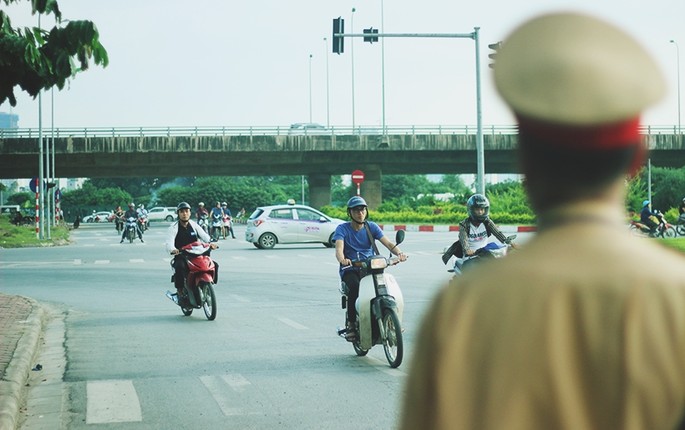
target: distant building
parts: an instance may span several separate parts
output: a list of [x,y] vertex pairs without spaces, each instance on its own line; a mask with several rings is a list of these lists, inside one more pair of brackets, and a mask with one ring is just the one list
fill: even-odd
[[18,122],[19,118],[18,115],[9,113],[0,112],[0,129],[9,129],[18,128]]

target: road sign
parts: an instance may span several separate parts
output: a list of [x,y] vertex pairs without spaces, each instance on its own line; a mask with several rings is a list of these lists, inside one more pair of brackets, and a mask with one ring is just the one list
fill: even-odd
[[35,177],[31,179],[31,180],[29,183],[30,190],[33,192],[37,192],[37,186],[39,182],[39,179]]
[[364,175],[363,171],[359,170],[354,170],[351,175],[351,179],[354,184],[359,185],[363,183],[365,178]]

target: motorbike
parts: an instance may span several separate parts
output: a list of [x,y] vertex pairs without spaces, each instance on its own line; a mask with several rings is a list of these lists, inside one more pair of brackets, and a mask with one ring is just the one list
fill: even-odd
[[[671,238],[676,237],[678,234],[676,227],[666,221],[663,215],[663,213],[657,210],[654,216],[656,219],[658,224],[655,232],[651,232],[651,229],[645,224],[639,221],[633,220],[630,221],[629,230],[634,234],[650,237]],[[684,226],[683,230],[685,230]]]
[[[212,320],[216,319],[217,309],[216,299],[213,286],[217,281],[217,267],[214,261],[210,257],[210,245],[199,241],[195,241],[185,246],[180,250],[182,255],[186,260],[188,271],[187,277],[184,280],[184,287],[180,296],[167,290],[166,296],[181,308],[182,313],[186,316],[190,316],[194,309],[198,309],[202,308],[207,319]],[[171,278],[171,282],[174,282],[175,273]],[[173,268],[173,258],[171,262]]]
[[149,221],[147,217],[147,215],[138,215],[138,219],[137,221],[141,232],[145,232],[149,227]]
[[676,231],[677,235],[684,236],[685,236],[685,214],[681,214],[678,219],[676,225],[674,226]]
[[[404,304],[402,292],[394,276],[384,271],[387,268],[400,262],[398,257],[386,258],[380,255],[375,255],[365,260],[353,261],[353,265],[361,268],[363,276],[359,286],[359,296],[355,304],[357,317],[355,323],[356,337],[351,340],[355,353],[359,356],[365,356],[372,346],[379,344],[383,345],[386,358],[391,368],[396,368],[401,364],[403,357],[403,341],[401,324]],[[347,298],[349,290],[343,281],[340,288],[342,309],[346,310]],[[405,233],[403,229],[396,232],[395,242],[399,245],[404,239]],[[338,327],[337,334],[345,339],[348,329]],[[347,314],[345,310],[345,319]]]
[[198,220],[198,224],[205,232],[209,234],[208,221],[208,215],[206,214],[202,214]]
[[230,216],[226,214],[224,214],[223,219],[223,224],[222,233],[223,239],[227,239],[228,235],[233,233],[232,232],[232,220]]
[[124,223],[123,214],[121,215],[115,215],[113,216],[113,220],[117,234],[119,234],[123,231],[124,227]]
[[125,236],[129,241],[131,244],[134,241],[137,235],[137,221],[135,217],[129,217],[126,221],[126,236]]
[[[512,247],[511,243],[518,235],[512,235],[507,237],[507,243],[503,244],[496,242],[490,242],[484,247],[477,250],[475,256],[468,259],[478,259],[501,258],[507,255],[508,251]],[[460,275],[463,271],[464,262],[468,260],[464,257],[463,252],[461,249],[461,243],[457,240],[443,253],[442,260],[445,265],[453,255],[456,257],[454,264],[448,271],[457,275]]]
[[211,233],[211,237],[212,241],[217,242],[221,234],[223,227],[223,220],[221,214],[213,214],[212,217]]

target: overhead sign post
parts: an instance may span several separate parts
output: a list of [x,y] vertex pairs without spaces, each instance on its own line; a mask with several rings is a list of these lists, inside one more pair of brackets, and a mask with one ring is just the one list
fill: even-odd
[[364,172],[360,170],[356,170],[352,172],[351,177],[353,183],[357,185],[357,194],[359,197],[360,193],[360,185],[364,182],[365,176],[364,177]]
[[[370,43],[378,41],[378,37],[383,38],[389,37],[394,38],[465,38],[474,40],[475,46],[476,98],[476,114],[477,128],[476,141],[477,171],[477,192],[481,194],[485,194],[485,181],[484,144],[482,120],[480,63],[480,46],[479,33],[480,27],[474,27],[474,31],[470,33],[378,33],[376,29],[364,29],[363,33],[359,34],[345,34],[340,23],[336,24],[336,20],[341,20],[341,17],[334,20],[333,31],[334,53],[343,53],[342,45],[344,38],[353,37],[362,37],[364,41]],[[386,126],[383,122],[383,135],[385,140],[386,134]],[[340,48],[336,50],[335,43],[339,40]]]

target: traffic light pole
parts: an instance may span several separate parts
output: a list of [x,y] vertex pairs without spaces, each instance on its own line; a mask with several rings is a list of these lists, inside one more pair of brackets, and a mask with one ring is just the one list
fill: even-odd
[[482,111],[481,92],[479,32],[480,27],[474,27],[474,31],[470,33],[375,33],[347,34],[333,31],[333,38],[334,42],[338,38],[359,37],[368,39],[373,38],[463,38],[474,40],[475,44],[476,96],[477,131],[476,137],[477,167],[477,192],[481,194],[485,194],[484,169],[484,147],[482,123]]

